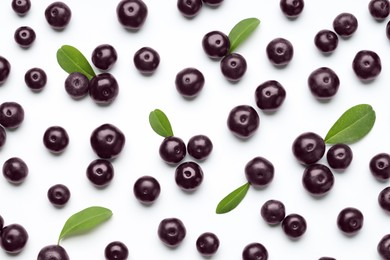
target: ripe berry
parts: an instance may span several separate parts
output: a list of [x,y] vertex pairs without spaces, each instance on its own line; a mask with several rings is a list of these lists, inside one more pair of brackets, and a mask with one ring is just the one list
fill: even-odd
[[98,46],[93,50],[91,59],[94,65],[99,69],[105,71],[111,69],[116,62],[118,57],[117,58],[117,53],[114,47],[108,44],[103,44]]
[[333,25],[334,31],[339,35],[343,37],[349,37],[357,30],[358,26],[358,22],[356,18],[353,14],[349,13],[341,13],[334,18]]
[[183,96],[187,98],[193,98],[197,96],[199,94],[203,87],[205,83],[205,79],[203,75],[198,69],[194,68],[186,68],[177,73],[175,80],[175,85],[178,92]]
[[185,144],[182,139],[178,138],[179,137],[169,136],[171,137],[166,137],[161,144],[159,148],[159,154],[162,160],[169,164],[176,164],[180,162],[185,157],[186,153],[186,148]]
[[237,53],[232,53],[227,55],[221,60],[220,64],[220,68],[222,73],[227,80],[234,82],[236,82],[242,79],[247,69],[247,64],[245,58],[241,55]]
[[194,191],[199,187],[203,180],[203,171],[202,169],[197,163],[193,162],[184,162],[177,167],[175,171],[175,181],[178,186],[183,190],[189,192]]
[[47,76],[44,70],[40,68],[31,68],[33,69],[29,69],[25,74],[25,77],[24,77],[26,85],[33,91],[35,91],[37,92],[42,90],[45,86],[47,82]]
[[378,202],[381,208],[386,211],[389,212],[390,212],[390,187],[386,187],[379,193],[378,198]]
[[213,145],[211,141],[207,136],[203,135],[196,135],[192,137],[188,140],[187,147],[188,154],[198,160],[204,160],[208,158],[213,149]]
[[43,247],[39,252],[37,259],[38,260],[68,260],[70,259],[67,253],[63,247],[59,245],[50,245]]
[[224,0],[202,0],[204,4],[208,5],[212,7],[216,7],[222,4]]
[[331,53],[337,48],[338,44],[338,38],[337,34],[330,30],[325,29],[320,31],[315,35],[314,41],[315,45],[318,49],[320,51],[323,53]]
[[45,146],[50,152],[55,153],[59,153],[63,152],[68,145],[69,143],[69,137],[65,129],[59,126],[54,126],[47,128],[47,129],[44,134],[43,138],[43,142]]
[[210,232],[206,232],[206,233],[201,234],[196,241],[196,247],[198,252],[204,257],[210,257],[216,253],[219,247],[220,242],[218,238],[215,234]]
[[337,92],[339,88],[340,81],[336,73],[331,69],[326,67],[322,67],[315,70],[309,75],[308,80],[308,85],[313,96],[320,100],[328,100],[332,98]]
[[377,180],[381,181],[385,181],[389,179],[390,177],[390,155],[386,153],[380,153],[371,158],[371,159],[369,163],[369,167],[372,174]]
[[258,243],[251,243],[247,245],[246,245],[243,250],[242,253],[242,259],[245,260],[259,260],[259,259],[263,260],[267,260],[268,258],[268,252],[267,250],[262,244]]
[[[387,39],[389,39],[390,41],[390,21],[389,21],[386,26],[386,35]],[[0,78],[0,84],[1,82],[1,77]],[[1,68],[0,70],[1,71]],[[0,74],[1,76],[1,73]]]
[[150,176],[143,176],[138,179],[134,184],[133,188],[133,192],[137,200],[142,203],[148,205],[153,203],[159,197],[161,190],[161,188],[159,183],[154,177]]
[[326,157],[327,157],[327,161],[330,167],[334,169],[344,170],[345,169],[349,166],[352,161],[353,157],[353,154],[351,149],[348,145],[344,144],[334,144],[328,151]]
[[289,18],[295,18],[299,16],[303,10],[304,8],[304,1],[302,0],[281,0],[280,3],[280,7],[284,15]]
[[227,55],[229,51],[230,47],[230,41],[227,35],[220,31],[212,31],[203,36],[202,45],[203,49],[207,56],[211,58],[212,59],[218,59],[223,57]]
[[75,99],[79,99],[86,96],[88,94],[89,90],[89,81],[87,77],[83,74],[78,72],[74,72],[69,74],[65,81],[65,90],[69,95],[70,96]]
[[61,207],[65,205],[69,200],[71,195],[70,191],[65,185],[61,184],[57,184],[50,187],[47,193],[47,196],[49,200],[54,206]]
[[269,184],[273,179],[274,175],[274,167],[272,163],[266,159],[262,157],[255,157],[246,164],[245,169],[245,175],[248,181],[253,187],[258,188],[263,188]]
[[26,178],[28,176],[29,170],[27,164],[21,159],[17,157],[13,157],[4,162],[2,170],[5,179],[11,183],[15,184],[19,184],[23,182]]
[[368,8],[370,13],[373,18],[379,21],[381,21],[385,19],[389,16],[390,10],[390,4],[389,0],[371,0],[368,5]]
[[5,129],[0,125],[0,149],[5,145],[6,141],[6,135],[7,137]]
[[4,83],[7,79],[9,75],[11,68],[11,66],[7,59],[1,56],[0,57],[0,85]]
[[233,108],[229,113],[227,123],[228,127],[233,134],[240,138],[245,139],[251,137],[255,133],[258,128],[260,123],[260,119],[258,114],[254,108],[248,105],[240,105]]
[[51,4],[45,9],[45,17],[48,23],[53,29],[60,30],[64,29],[69,23],[71,19],[72,14],[71,10],[65,3],[61,2],[58,1]]
[[106,260],[126,260],[128,257],[128,250],[127,246],[123,243],[119,241],[113,241],[106,246],[104,252]]
[[89,164],[86,171],[86,175],[90,182],[96,186],[99,187],[104,187],[108,185],[112,180],[114,176],[114,170],[113,166],[110,161],[103,159],[96,159]]
[[140,49],[134,54],[133,61],[135,66],[138,71],[144,74],[152,74],[158,68],[160,61],[160,57],[157,51],[149,47],[144,47]]
[[93,150],[100,158],[105,159],[113,159],[117,157],[121,152],[125,144],[125,136],[121,130],[115,126],[111,124],[103,124],[95,129],[91,134],[90,139],[90,143]]
[[269,112],[278,110],[279,108],[283,103],[286,97],[286,92],[282,85],[277,81],[275,80],[270,80],[264,82],[257,87],[255,91],[255,100],[257,105],[261,110],[265,111],[269,111]]
[[108,73],[102,73],[97,75],[92,78],[89,84],[89,92],[90,96],[95,103],[101,105],[108,105],[112,103],[117,97],[119,93],[119,87],[117,82],[115,78],[112,74]]
[[169,247],[173,248],[179,246],[180,244],[184,239],[186,235],[186,229],[182,221],[176,218],[166,218],[161,221],[158,227],[158,235],[163,244],[164,244]]
[[1,239],[0,244],[4,251],[10,254],[15,254],[19,253],[23,250],[25,246],[28,241],[29,236],[25,228],[22,226],[18,224],[12,224],[7,226],[6,226],[2,229],[1,234]]
[[373,80],[380,74],[382,69],[381,60],[379,56],[375,52],[368,50],[363,50],[358,52],[355,56],[353,60],[352,67],[356,75],[360,80],[364,81],[368,81]]
[[260,214],[263,219],[267,224],[271,225],[275,225],[281,223],[285,217],[286,213],[284,204],[280,201],[276,200],[267,200],[262,206],[260,212]]
[[269,60],[273,65],[278,66],[284,66],[288,64],[292,60],[294,53],[293,44],[292,46],[291,42],[286,39],[282,38],[277,38],[268,43],[268,44],[266,48],[266,53]]
[[307,132],[298,136],[294,141],[292,146],[292,150],[295,157],[300,163],[305,164],[312,164],[316,162],[321,159],[325,152],[325,143],[323,139],[318,135],[312,132]]
[[362,213],[358,209],[350,207],[346,207],[348,208],[345,208],[338,214],[337,221],[338,228],[347,235],[353,235],[357,233],[362,227],[364,218]]
[[14,39],[17,44],[21,47],[23,48],[27,48],[31,46],[35,40],[36,39],[36,35],[34,30],[30,27],[26,26],[22,26],[18,28],[17,28],[14,34]]
[[181,14],[186,17],[188,18],[192,18],[196,16],[200,11],[202,7],[202,0],[178,0],[177,3],[177,7]]
[[377,246],[377,251],[379,255],[384,259],[382,260],[390,260],[390,234],[386,234],[386,235],[382,237]]
[[124,28],[132,30],[137,30],[141,28],[144,24],[146,20],[148,13],[148,9],[146,4],[141,0],[123,0],[119,2],[116,9],[117,17],[119,22]]
[[304,187],[311,195],[316,196],[321,196],[327,194],[334,185],[334,178],[333,174],[327,166],[320,164],[313,164],[306,167],[303,174],[302,181]]
[[24,120],[24,111],[23,107],[19,104],[15,102],[5,102],[0,105],[0,125],[1,125],[6,128],[10,129],[14,129],[20,126]]
[[21,16],[27,14],[31,7],[31,1],[29,0],[12,0],[11,6],[14,11],[14,12]]
[[285,234],[289,237],[293,239],[296,239],[300,237],[305,233],[307,228],[307,224],[305,220],[301,215],[297,214],[290,214],[286,216],[282,222],[282,228]]

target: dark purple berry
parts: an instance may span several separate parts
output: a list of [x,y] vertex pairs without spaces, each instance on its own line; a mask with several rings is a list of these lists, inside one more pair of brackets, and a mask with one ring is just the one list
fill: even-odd
[[332,53],[337,48],[338,44],[338,38],[337,34],[330,30],[325,29],[320,31],[315,35],[314,41],[315,45],[318,49],[320,51],[323,53]]
[[202,0],[204,4],[208,5],[212,7],[216,7],[221,5],[222,4],[224,0]]
[[196,242],[196,246],[197,250],[201,255],[205,257],[209,257],[215,254],[217,251],[219,247],[220,242],[218,238],[215,234],[210,232],[207,232],[202,234],[197,238]]
[[355,56],[353,60],[352,67],[356,75],[360,80],[365,81],[369,81],[374,79],[380,74],[382,69],[381,60],[377,53],[374,52],[369,50],[363,50],[358,52]]
[[88,94],[89,90],[89,81],[87,77],[83,74],[79,72],[74,72],[69,74],[65,81],[65,90],[69,95],[70,96],[75,99],[79,99],[86,96]]
[[295,157],[301,164],[312,164],[316,162],[322,158],[325,152],[325,143],[322,137],[321,137],[315,133],[311,132],[307,132],[298,136],[294,141],[292,146],[292,150]]
[[350,164],[351,163],[353,158],[353,154],[351,149],[348,145],[344,144],[334,144],[328,151],[326,157],[327,157],[327,161],[330,167],[334,169],[343,170],[347,168]]
[[98,46],[93,50],[92,54],[91,59],[94,65],[99,69],[105,71],[111,69],[116,62],[118,57],[116,51],[114,47],[108,44],[103,44]]
[[308,80],[308,85],[310,90],[314,97],[320,100],[328,100],[332,98],[337,92],[339,88],[340,81],[336,73],[331,69],[327,67],[322,67],[315,70],[309,75]]
[[140,49],[134,54],[133,61],[135,66],[138,71],[144,74],[151,74],[155,72],[159,65],[160,61],[160,57],[157,51],[149,47],[144,47]]
[[31,1],[29,0],[12,0],[11,6],[14,11],[14,12],[21,16],[27,14],[31,7]]
[[341,13],[334,18],[333,25],[334,31],[339,35],[343,37],[349,37],[357,30],[358,26],[358,22],[356,18],[353,14],[349,13]]
[[207,136],[203,135],[195,135],[189,139],[187,146],[187,150],[189,155],[198,160],[204,160],[208,158],[213,149],[213,145],[211,141]]
[[223,58],[220,63],[220,68],[222,73],[227,80],[234,82],[236,82],[242,79],[247,69],[247,64],[245,58],[241,55],[237,53],[230,53]]
[[347,235],[353,235],[357,233],[362,227],[364,218],[362,213],[358,209],[350,207],[347,207],[340,211],[337,218],[337,225],[339,229]]
[[19,253],[23,250],[25,246],[28,241],[29,236],[25,228],[22,226],[18,224],[12,224],[7,226],[6,226],[2,229],[1,236],[1,240],[0,244],[4,251],[10,254],[15,254]]
[[304,187],[311,195],[316,196],[322,196],[328,193],[334,184],[334,178],[333,174],[330,169],[326,166],[321,164],[313,164],[306,167],[304,171],[302,179],[302,183]]
[[116,9],[117,17],[119,22],[124,28],[132,30],[137,30],[141,28],[145,22],[148,14],[148,9],[146,4],[141,0],[123,0],[119,2]]
[[245,169],[245,174],[246,178],[251,185],[256,188],[262,188],[266,186],[273,180],[274,174],[274,167],[272,163],[266,159],[262,157],[255,157],[246,164]]
[[255,133],[259,126],[260,122],[260,118],[258,114],[254,108],[248,105],[240,105],[233,108],[230,112],[228,116],[227,125],[231,132],[238,137],[245,139],[251,137]]
[[[387,39],[389,39],[390,41],[390,21],[389,21],[386,26],[386,35]],[[1,70],[1,65],[0,67],[0,72]],[[0,78],[0,82],[1,84],[1,80]]]
[[184,162],[177,167],[175,171],[175,181],[178,186],[183,190],[189,192],[194,191],[199,187],[203,180],[203,171],[201,167],[197,163],[193,162]]
[[90,140],[91,146],[93,150],[100,158],[107,159],[113,159],[117,157],[121,152],[125,144],[125,136],[121,130],[115,126],[111,124],[103,124],[95,129],[90,136]]
[[47,196],[49,200],[54,206],[61,207],[65,205],[69,200],[71,195],[70,191],[65,185],[61,184],[57,184],[50,187],[47,193]]
[[387,153],[380,153],[371,158],[371,159],[369,163],[369,167],[372,174],[377,180],[381,181],[385,181],[389,179],[390,177],[390,155]]
[[274,80],[270,80],[264,82],[257,87],[255,91],[255,101],[257,105],[261,110],[270,112],[278,110],[283,103],[286,97],[286,92],[284,88],[278,81]]
[[1,232],[4,226],[4,220],[2,216],[0,214],[0,235],[1,233]]
[[297,214],[290,214],[286,216],[282,222],[282,228],[285,234],[289,237],[293,239],[296,239],[300,237],[306,232],[307,228],[307,224],[305,220],[301,215]]
[[113,241],[106,246],[104,251],[106,260],[124,260],[128,259],[128,250],[127,246],[123,243],[119,241]]
[[159,148],[159,153],[162,160],[169,164],[176,164],[180,162],[185,157],[186,153],[186,148],[185,144],[182,139],[178,138],[179,137],[169,136],[171,137],[166,137],[161,144]]
[[386,211],[389,212],[390,212],[390,187],[386,187],[379,193],[378,198],[378,202],[381,208]]
[[24,77],[26,85],[33,91],[35,91],[37,92],[42,90],[45,86],[47,82],[47,76],[44,70],[40,68],[31,68],[33,69],[29,69],[25,74],[25,77]]
[[34,30],[30,27],[26,26],[22,26],[18,28],[17,28],[14,34],[14,39],[16,43],[20,46],[24,48],[27,48],[31,46],[35,40],[36,39],[36,35]]
[[50,246],[46,246],[41,249],[38,255],[37,260],[68,260],[70,259],[67,253],[63,247],[59,245],[48,245]]
[[284,66],[290,63],[293,57],[294,53],[293,44],[292,46],[291,42],[286,39],[282,38],[277,38],[268,43],[268,44],[266,48],[266,53],[269,60],[273,65],[278,66]]
[[65,150],[69,143],[69,137],[65,129],[59,126],[52,126],[47,129],[44,134],[43,138],[43,142],[45,146],[50,152],[55,153],[57,154],[62,152]]
[[5,129],[0,125],[0,149],[5,145],[6,141],[6,137],[7,137]]
[[384,259],[382,260],[390,260],[390,234],[386,234],[386,235],[382,237],[377,246],[377,251],[379,255]]
[[295,18],[299,16],[302,12],[304,8],[304,1],[302,0],[280,0],[280,6],[281,10],[286,17],[291,18]]
[[19,104],[15,102],[5,102],[0,105],[0,125],[1,125],[6,128],[10,129],[14,129],[20,126],[24,120],[24,111],[23,107]]
[[92,78],[89,84],[89,92],[90,96],[95,103],[101,105],[108,105],[112,103],[117,97],[119,93],[119,87],[117,82],[115,78],[112,74],[108,73],[102,73],[97,75]]
[[4,83],[7,79],[9,75],[11,68],[11,66],[7,59],[1,56],[0,57],[0,85]]
[[220,31],[211,31],[204,36],[202,40],[202,45],[203,49],[207,56],[213,59],[219,59],[227,55],[229,51],[230,47],[230,41],[227,35]]
[[368,5],[368,8],[370,13],[373,18],[379,21],[381,21],[385,19],[389,16],[390,10],[390,4],[389,0],[371,0]]
[[11,183],[15,184],[19,184],[23,182],[26,178],[28,176],[29,170],[27,164],[21,159],[17,157],[13,157],[4,162],[2,170],[5,179]]
[[186,229],[182,221],[176,218],[166,218],[161,221],[158,227],[158,235],[163,244],[164,244],[169,247],[173,248],[179,246],[180,244],[184,239],[186,235]]
[[247,245],[246,245],[243,250],[242,253],[242,259],[245,260],[267,260],[268,258],[268,252],[267,250],[262,244],[258,243],[251,243]]
[[281,223],[285,217],[286,213],[284,204],[280,201],[276,200],[267,200],[262,206],[260,212],[260,214],[263,219],[267,224],[271,225],[275,225]]
[[175,80],[175,85],[177,90],[183,97],[188,98],[193,98],[197,96],[203,88],[203,87],[205,83],[205,79],[203,75],[198,69],[194,68],[186,68],[177,73]]
[[178,0],[177,3],[177,7],[181,14],[186,17],[188,18],[192,18],[196,16],[200,11],[202,7],[202,0]]
[[54,2],[48,6],[45,10],[45,17],[48,23],[53,29],[57,30],[61,30],[65,28],[69,23],[71,19],[72,14],[71,10],[65,3],[59,1],[55,2]]
[[90,182],[96,186],[99,187],[104,187],[108,185],[112,180],[114,176],[114,168],[111,162],[107,160],[103,159],[96,159],[89,164],[86,170],[86,175]]
[[161,190],[160,184],[159,183],[154,177],[150,176],[143,176],[138,179],[134,184],[133,188],[133,192],[137,200],[142,203],[147,205],[151,204],[155,201],[156,201],[160,194]]

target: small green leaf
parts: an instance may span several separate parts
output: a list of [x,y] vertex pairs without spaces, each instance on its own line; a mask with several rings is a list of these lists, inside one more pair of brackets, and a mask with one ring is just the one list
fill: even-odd
[[256,18],[248,18],[243,20],[242,20],[233,27],[228,36],[228,37],[230,41],[230,48],[229,53],[233,52],[236,48],[248,38],[258,26],[260,24],[260,20]]
[[248,182],[236,189],[221,200],[217,206],[216,211],[217,214],[221,214],[226,213],[232,210],[238,206],[238,205],[243,199],[247,193],[248,190],[250,186],[249,182]]
[[66,221],[61,232],[58,241],[58,245],[61,239],[71,236],[79,234],[84,233],[91,230],[103,222],[109,219],[112,215],[112,211],[106,208],[97,206],[92,206],[74,214]]
[[172,136],[174,135],[172,129],[171,125],[167,117],[164,112],[158,109],[153,110],[155,111],[150,112],[149,117],[149,122],[153,130],[158,134],[163,137],[167,137]]
[[64,70],[69,73],[78,72],[83,74],[90,80],[96,75],[87,59],[85,57],[79,50],[72,46],[68,45],[64,45],[59,49],[58,50],[56,55],[58,63],[61,67]]
[[330,144],[342,143],[349,144],[357,141],[363,138],[367,134],[368,134],[374,125],[376,117],[375,112],[371,106],[367,104],[361,104],[352,107],[342,114],[341,116],[334,124],[328,132],[325,138],[325,143]]

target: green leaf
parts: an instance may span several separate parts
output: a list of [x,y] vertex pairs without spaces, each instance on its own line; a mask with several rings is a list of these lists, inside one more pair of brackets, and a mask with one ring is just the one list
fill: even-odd
[[221,200],[217,206],[216,211],[217,214],[221,214],[226,213],[232,210],[238,206],[238,205],[243,199],[247,193],[248,190],[250,186],[249,182],[248,182],[236,189]]
[[360,104],[352,107],[342,114],[341,116],[334,124],[328,132],[325,138],[325,143],[330,144],[342,143],[349,144],[357,141],[361,139],[368,134],[374,125],[376,117],[375,112],[371,106],[367,104]]
[[164,112],[158,109],[153,110],[155,111],[150,112],[149,117],[149,122],[153,130],[158,134],[163,137],[167,137],[172,136],[174,135],[172,129],[171,125],[167,117]]
[[260,24],[260,20],[256,18],[248,18],[243,20],[242,20],[233,27],[228,36],[228,37],[230,41],[230,48],[229,53],[233,52],[236,48],[248,38],[258,26]]
[[79,50],[72,46],[68,45],[64,45],[59,49],[58,50],[56,55],[58,63],[61,67],[64,70],[69,73],[78,72],[83,74],[90,80],[96,75],[87,59],[85,57]]
[[91,230],[103,222],[109,219],[112,215],[112,211],[106,208],[97,206],[93,206],[85,209],[72,215],[65,223],[61,232],[59,236],[58,243],[59,244],[61,239],[71,236],[87,232]]

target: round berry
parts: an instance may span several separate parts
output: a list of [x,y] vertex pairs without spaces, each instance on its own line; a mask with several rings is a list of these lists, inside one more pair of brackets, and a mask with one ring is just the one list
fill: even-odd
[[390,187],[386,187],[379,193],[378,198],[378,202],[381,208],[386,211],[389,212],[390,212]]
[[36,35],[34,30],[30,27],[26,26],[22,26],[18,28],[17,28],[14,34],[14,39],[17,44],[23,48],[27,48],[31,46],[35,40],[36,39]]
[[108,44],[103,44],[98,46],[93,50],[91,59],[94,65],[99,69],[105,71],[111,69],[116,62],[118,57],[116,51],[114,47]]
[[373,18],[379,21],[381,21],[385,19],[389,16],[390,10],[390,4],[389,0],[371,0],[368,5],[368,8],[370,13]]
[[146,4],[141,0],[123,0],[118,3],[116,10],[117,18],[119,22],[124,28],[132,30],[137,30],[141,28],[144,24],[146,20],[148,13],[148,9]]
[[277,200],[267,200],[262,206],[260,212],[260,214],[263,219],[267,224],[271,225],[275,225],[281,223],[285,217],[286,213],[285,207],[283,203],[281,201]]
[[20,126],[24,120],[24,111],[23,107],[19,104],[15,102],[5,102],[0,105],[0,125],[1,125],[6,128],[10,129],[14,129]]
[[5,129],[0,125],[0,149],[5,145],[6,141],[6,137],[7,137]]
[[151,74],[155,72],[159,65],[160,61],[160,57],[157,51],[149,47],[144,47],[140,49],[134,54],[133,61],[135,66],[138,71],[144,74]]
[[47,193],[47,196],[49,200],[54,206],[61,207],[65,205],[69,200],[71,195],[70,191],[65,185],[61,184],[57,184],[50,187]]
[[227,125],[231,132],[238,137],[245,139],[251,137],[255,133],[259,126],[260,122],[260,118],[258,114],[254,108],[248,105],[240,105],[233,108],[230,112],[228,116]]
[[45,17],[48,23],[53,29],[57,30],[61,30],[65,28],[69,23],[71,19],[72,13],[70,8],[65,3],[59,1],[55,2],[54,2],[48,6],[45,10]]
[[202,0],[204,4],[208,5],[212,7],[216,7],[221,5],[222,4],[224,0]]
[[337,218],[337,225],[339,229],[343,232],[348,235],[353,235],[357,233],[362,227],[364,218],[362,213],[358,209],[350,207],[347,207],[340,211]]
[[282,228],[285,234],[289,237],[293,239],[296,239],[300,237],[305,233],[307,229],[307,225],[306,221],[301,215],[297,214],[290,214],[286,216],[282,222]]
[[96,186],[99,187],[104,187],[108,185],[112,180],[114,176],[114,168],[111,162],[107,160],[103,159],[96,159],[89,164],[86,170],[86,175],[90,182]]
[[196,246],[197,250],[202,256],[206,257],[210,257],[216,253],[219,247],[220,242],[218,238],[215,234],[210,232],[207,232],[202,234],[197,238],[196,242]]
[[351,149],[348,145],[339,143],[341,144],[336,144],[331,147],[328,151],[326,155],[329,166],[334,169],[343,170],[347,168],[351,163],[353,158],[353,154]]
[[292,146],[292,150],[295,157],[301,164],[312,164],[316,162],[321,159],[325,152],[325,144],[324,140],[320,136],[315,133],[311,132],[307,132],[298,136],[294,141]]
[[365,81],[369,81],[373,80],[380,74],[382,69],[381,60],[377,53],[374,52],[369,50],[363,50],[358,52],[355,56],[353,60],[352,67],[356,75],[360,80]]
[[7,59],[1,56],[0,57],[0,85],[4,83],[7,79],[10,73],[11,67],[11,66]]
[[4,251],[10,254],[16,254],[21,252],[24,248],[28,241],[29,236],[25,228],[22,226],[18,224],[13,224],[6,226],[2,229],[1,234],[1,239],[0,244]]
[[175,85],[177,90],[183,97],[188,98],[193,98],[197,96],[203,88],[203,87],[205,83],[205,79],[203,75],[198,69],[194,68],[186,68],[177,73],[175,80]]
[[37,259],[38,260],[68,260],[70,259],[67,253],[63,247],[59,245],[50,245],[43,247],[39,252]]
[[105,247],[104,255],[105,253],[105,259],[108,260],[124,260],[128,259],[128,250],[127,246],[123,243],[119,241],[114,241],[110,243]]
[[242,259],[245,260],[259,260],[259,259],[263,260],[267,260],[268,258],[268,252],[267,250],[262,244],[258,243],[251,243],[247,245],[246,245],[243,250],[242,253]]
[[320,100],[328,100],[332,98],[337,92],[339,88],[340,81],[336,73],[331,69],[327,67],[322,67],[315,70],[309,75],[308,80],[308,85],[313,96]]
[[83,74],[79,72],[73,72],[68,75],[65,81],[65,90],[69,95],[70,96],[75,99],[79,99],[84,97],[88,94],[89,90],[89,81],[87,77]]
[[125,144],[125,136],[121,130],[115,126],[111,124],[103,124],[95,129],[91,134],[90,139],[90,143],[93,150],[100,158],[105,159],[113,159],[117,157],[121,152]]
[[338,44],[338,38],[337,34],[330,30],[325,29],[320,31],[315,35],[314,42],[319,51],[323,53],[332,53],[337,48]]
[[377,251],[379,255],[384,259],[382,260],[390,260],[390,234],[386,234],[386,235],[382,237],[377,246]]
[[334,185],[334,178],[333,174],[330,169],[326,166],[321,164],[313,164],[306,167],[303,174],[302,181],[304,187],[311,195],[316,196],[321,196],[327,194]]
[[187,146],[187,150],[189,155],[198,160],[204,160],[208,158],[213,149],[213,144],[212,142],[207,136],[203,135],[195,135],[189,139]]
[[186,17],[188,18],[192,18],[196,16],[200,11],[202,7],[202,0],[178,0],[177,3],[177,7],[181,14]]
[[230,47],[230,41],[227,35],[220,31],[212,31],[203,36],[202,45],[204,51],[209,58],[214,59],[219,59],[227,55],[229,51]]
[[223,58],[220,63],[220,68],[222,73],[226,79],[232,82],[236,82],[242,79],[247,69],[247,64],[245,58],[241,55],[237,53],[230,53]]
[[371,159],[369,163],[369,167],[372,174],[377,180],[381,181],[385,181],[389,179],[390,177],[390,155],[387,153],[380,153],[371,158]]
[[286,92],[284,88],[278,81],[274,80],[270,80],[264,82],[257,87],[255,91],[255,100],[257,105],[261,110],[270,112],[278,110],[283,103],[286,97]]
[[117,82],[115,78],[112,74],[108,73],[102,73],[97,75],[92,78],[89,84],[89,92],[90,96],[95,103],[101,105],[108,105],[112,103],[117,97],[119,93],[119,87]]
[[173,248],[179,246],[180,244],[184,239],[186,235],[186,229],[182,221],[176,218],[166,218],[161,221],[158,227],[158,235],[163,244],[164,244],[169,247]]
[[178,138],[179,137],[169,136],[171,137],[166,137],[161,144],[159,148],[159,154],[162,160],[169,164],[176,164],[180,162],[185,157],[186,153],[186,148],[185,144],[182,139]]
[[290,63],[293,57],[294,53],[293,44],[292,46],[291,42],[286,39],[282,38],[276,38],[269,42],[266,48],[266,53],[269,60],[274,66],[284,66]]
[[246,164],[245,169],[245,174],[246,178],[251,185],[256,188],[262,188],[266,186],[273,180],[274,174],[274,167],[272,163],[266,159],[262,157],[255,157]]
[[349,13],[341,13],[334,18],[333,25],[334,31],[339,35],[343,37],[349,37],[357,30],[358,26],[358,22],[356,18],[353,14]]
[[291,18],[295,18],[299,16],[302,12],[304,8],[304,1],[302,0],[280,0],[280,6],[281,10],[286,17]]
[[0,214],[0,234],[4,226],[4,220],[2,216]]
[[60,153],[64,151],[68,145],[69,143],[69,137],[65,129],[59,126],[54,126],[47,128],[47,129],[44,134],[43,138],[43,142],[45,146],[50,152],[55,153]]
[[189,192],[195,191],[200,185],[202,183],[203,179],[203,171],[202,169],[197,163],[193,162],[184,162],[177,167],[175,171],[175,181],[178,186],[183,190]]
[[144,176],[137,179],[137,180],[134,184],[133,188],[133,192],[137,200],[142,203],[146,205],[152,204],[155,200],[156,201],[160,194],[161,190],[160,184],[159,183],[154,177],[150,176]]
[[44,70],[40,68],[31,68],[25,73],[25,77],[24,77],[26,85],[33,91],[41,91],[45,86],[47,82],[47,76]]
[[23,182],[26,178],[28,176],[29,170],[27,164],[21,159],[17,157],[13,157],[4,162],[2,170],[5,179],[11,183],[15,184],[19,184]]
[[16,13],[21,16],[22,16],[28,13],[28,12],[31,8],[31,1],[29,0],[12,0],[11,6],[15,13]]

